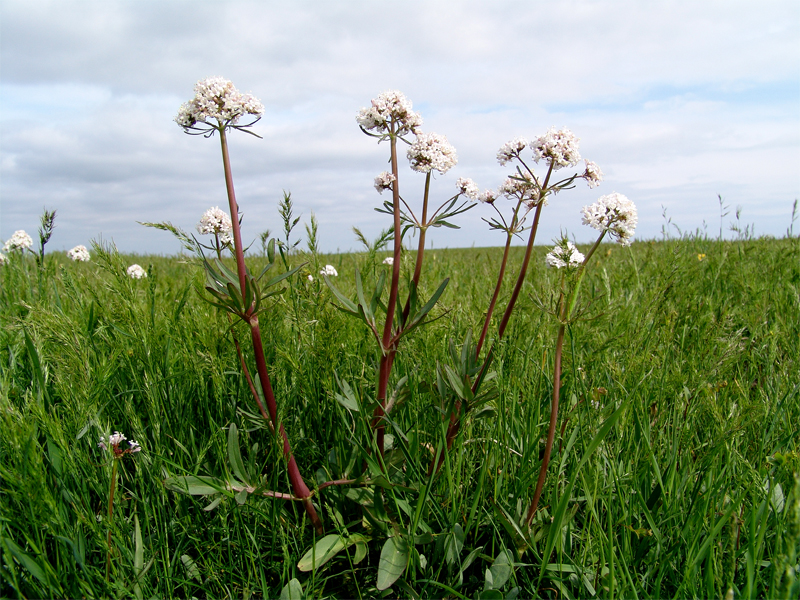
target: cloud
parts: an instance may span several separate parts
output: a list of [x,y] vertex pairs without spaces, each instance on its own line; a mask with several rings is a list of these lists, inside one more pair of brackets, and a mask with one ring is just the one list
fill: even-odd
[[[353,121],[356,111],[382,90],[402,89],[425,117],[425,130],[445,133],[458,150],[461,164],[435,182],[435,192],[448,196],[458,176],[471,176],[483,187],[496,187],[507,174],[494,160],[498,146],[519,134],[532,138],[552,125],[572,128],[582,139],[582,153],[602,166],[607,182],[596,191],[581,186],[556,198],[542,224],[542,243],[566,227],[582,240],[578,208],[613,190],[629,195],[639,206],[641,236],[658,236],[663,204],[684,228],[700,227],[718,211],[717,193],[744,207],[743,217],[755,219],[759,231],[781,234],[800,189],[795,167],[800,157],[798,7],[795,2],[534,2],[352,1],[347,3],[293,2],[96,2],[5,0],[0,6],[0,176],[0,239],[22,227],[34,230],[42,206],[59,209],[59,225],[52,245],[68,248],[103,233],[127,251],[175,252],[179,247],[162,232],[140,229],[136,220],[169,220],[189,229],[208,206],[226,206],[217,141],[185,136],[171,120],[199,77],[222,74],[263,100],[267,112],[256,128],[264,140],[232,135],[231,149],[238,194],[251,238],[264,229],[278,230],[275,208],[283,190],[291,190],[299,211],[318,214],[323,249],[355,247],[350,227],[355,224],[370,234],[385,225],[371,208],[381,203],[371,179],[386,166],[387,148],[362,135]],[[459,232],[433,232],[437,247],[491,243],[476,208]],[[416,173],[402,174],[409,193],[422,186]]]

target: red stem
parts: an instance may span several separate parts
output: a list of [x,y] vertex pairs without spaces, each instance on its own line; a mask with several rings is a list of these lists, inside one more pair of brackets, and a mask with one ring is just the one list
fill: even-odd
[[475,358],[478,359],[484,342],[486,337],[496,303],[501,289],[512,239],[512,234],[508,234],[497,282],[485,319],[484,325],[478,342],[476,348]]
[[[277,405],[268,374],[258,320],[256,316],[249,316],[248,322],[250,326],[258,376],[263,390],[273,428],[277,427],[283,443],[283,452],[287,462],[287,470],[294,495],[300,498],[312,523],[319,534],[323,532],[322,523],[311,501],[311,494],[300,473],[292,452],[283,424],[278,425]],[[224,127],[219,128],[226,186],[230,210],[235,254],[241,294],[245,297],[246,281],[246,271],[238,215],[238,205],[236,201],[225,131]],[[252,308],[248,307],[248,315]]]

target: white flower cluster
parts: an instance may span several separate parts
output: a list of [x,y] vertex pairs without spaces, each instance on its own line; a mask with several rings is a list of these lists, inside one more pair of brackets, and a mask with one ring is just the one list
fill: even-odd
[[147,277],[147,273],[141,266],[137,264],[132,264],[134,265],[129,266],[126,271],[128,276],[134,279],[141,279]]
[[545,134],[532,142],[530,146],[534,153],[534,160],[538,162],[543,159],[552,162],[554,171],[564,167],[568,167],[575,166],[581,159],[579,151],[579,139],[568,129],[557,130],[552,126]]
[[29,235],[23,230],[17,230],[5,243],[3,247],[3,252],[29,249],[33,246],[33,241],[30,235]]
[[480,193],[480,191],[477,185],[472,179],[461,177],[456,182],[456,186],[460,194],[462,194],[473,200],[478,200]]
[[428,173],[432,170],[436,170],[443,174],[456,165],[458,160],[455,148],[450,144],[445,136],[434,133],[419,133],[407,152],[407,157],[410,163],[411,168],[419,172]]
[[386,257],[382,262],[382,264],[392,266],[394,262],[394,258],[390,256],[388,257]]
[[497,159],[500,165],[505,165],[514,158],[518,157],[528,144],[528,140],[522,137],[518,137],[504,144],[497,153]]
[[[526,203],[529,207],[533,207],[539,203],[540,195],[540,185],[537,179],[533,177],[530,173],[524,173],[522,177],[507,177],[498,190],[498,193],[512,199],[517,199]],[[546,197],[543,205],[547,204]]]
[[252,95],[239,92],[230,81],[220,77],[212,77],[198,81],[194,88],[195,97],[187,103],[182,104],[174,121],[184,128],[193,127],[199,122],[205,122],[209,119],[216,119],[220,125],[236,124],[241,116],[248,114],[260,117],[264,111],[262,103]]
[[326,276],[338,276],[338,272],[337,271],[333,266],[328,264],[321,270],[320,271],[320,275]]
[[583,216],[582,223],[600,231],[607,231],[616,238],[617,242],[624,246],[630,245],[638,222],[638,214],[635,204],[624,195],[615,193],[600,197],[593,205],[583,207],[582,212]]
[[582,177],[585,179],[590,188],[596,188],[603,180],[604,175],[597,164],[587,159],[584,160],[586,167],[585,171]]
[[545,261],[548,266],[559,269],[562,268],[575,268],[581,265],[585,258],[583,254],[579,252],[573,243],[565,240],[563,240],[553,248],[553,250],[546,255]]
[[4,254],[0,253],[0,266],[4,265],[6,264],[8,260],[6,256]]
[[385,171],[380,174],[374,179],[374,186],[377,191],[382,194],[384,190],[391,190],[391,185],[396,179],[394,175],[387,171]]
[[483,192],[479,194],[477,199],[482,203],[490,204],[494,203],[498,196],[497,190],[488,189]]
[[102,436],[97,446],[104,450],[108,450],[108,446],[112,446],[110,447],[116,458],[121,458],[124,454],[131,453],[135,453],[141,451],[141,447],[140,444],[132,440],[128,441],[129,448],[125,450],[120,449],[121,442],[127,440],[125,435],[115,430],[114,434],[110,435],[107,442],[105,440]]
[[212,207],[205,212],[196,227],[199,234],[218,235],[222,244],[230,244],[232,241],[232,223],[230,218],[226,212],[217,207]]
[[422,119],[420,115],[412,111],[412,103],[400,91],[391,90],[380,94],[377,98],[373,99],[369,108],[362,108],[356,117],[359,126],[368,131],[373,130],[380,134],[390,133],[393,123],[395,134],[400,136],[410,133],[415,133],[422,124]]
[[71,260],[79,262],[86,262],[90,261],[90,255],[87,249],[84,245],[78,245],[72,249],[67,252],[67,255]]

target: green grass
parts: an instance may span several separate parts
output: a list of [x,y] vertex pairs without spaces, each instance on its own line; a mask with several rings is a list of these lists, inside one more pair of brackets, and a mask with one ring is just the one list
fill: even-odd
[[[544,265],[545,248],[537,248],[517,310],[497,352],[491,386],[497,395],[480,411],[471,412],[439,476],[429,479],[426,468],[445,434],[435,382],[437,364],[449,364],[448,339],[459,347],[468,331],[480,329],[502,249],[434,250],[428,255],[421,291],[427,297],[445,276],[452,279],[434,321],[404,340],[391,377],[408,377],[409,396],[392,411],[384,486],[331,486],[314,497],[327,530],[359,541],[310,573],[297,565],[316,540],[300,506],[260,496],[225,493],[210,511],[211,497],[179,493],[163,485],[166,478],[193,475],[225,479],[237,468],[275,492],[290,491],[280,452],[253,404],[238,363],[225,316],[200,298],[201,270],[190,261],[163,257],[125,257],[95,250],[91,264],[72,264],[61,254],[48,255],[42,278],[31,260],[15,258],[0,269],[0,591],[2,597],[275,597],[295,577],[309,597],[377,597],[381,551],[389,534],[409,540],[409,565],[386,595],[416,597],[722,597],[732,585],[736,597],[790,597],[785,568],[797,566],[800,529],[800,439],[800,244],[796,238],[723,241],[690,238],[635,244],[629,249],[603,244],[590,267],[581,297],[593,299],[592,320],[574,324],[567,332],[559,429],[539,512],[530,531],[521,528],[536,479],[548,421],[556,322],[536,307],[557,281]],[[308,484],[362,474],[375,478],[366,404],[375,390],[376,346],[365,328],[336,309],[329,291],[306,277],[328,262],[340,272],[335,284],[354,295],[354,269],[380,274],[380,259],[364,255],[296,256],[290,262],[312,261],[261,319],[270,371],[282,418]],[[109,461],[96,445],[100,436],[117,429],[140,442],[144,451],[121,462],[115,505],[111,578],[105,579]],[[335,397],[342,392],[337,377],[351,386],[362,412],[348,411]],[[133,261],[149,268],[150,278],[127,280],[123,269]],[[233,465],[230,424],[235,423],[243,465]],[[521,259],[521,249],[514,249],[510,273]],[[485,585],[489,568],[499,589]]]

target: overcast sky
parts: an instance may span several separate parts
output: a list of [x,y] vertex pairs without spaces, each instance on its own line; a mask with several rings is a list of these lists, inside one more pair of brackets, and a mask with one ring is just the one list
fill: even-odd
[[[180,248],[169,234],[139,226],[136,221],[168,221],[190,230],[211,205],[227,208],[218,139],[186,136],[173,120],[181,102],[191,99],[197,79],[222,75],[264,102],[265,115],[255,128],[263,140],[234,132],[230,137],[231,155],[246,240],[269,228],[276,234],[281,227],[276,208],[283,190],[290,191],[305,222],[312,211],[318,216],[323,251],[357,248],[352,225],[373,237],[389,223],[372,209],[383,199],[373,188],[373,177],[386,168],[388,146],[362,134],[354,119],[358,110],[387,88],[403,91],[424,118],[423,130],[444,134],[458,151],[459,165],[433,182],[434,198],[452,196],[457,177],[472,177],[482,189],[499,186],[508,172],[495,161],[499,146],[518,135],[532,139],[553,126],[570,128],[581,140],[581,153],[603,169],[606,182],[592,191],[584,183],[553,198],[543,214],[539,241],[546,244],[563,229],[580,241],[589,241],[593,232],[580,224],[580,208],[603,194],[622,192],[639,206],[638,239],[660,238],[664,212],[685,231],[704,227],[715,237],[720,227],[719,193],[732,210],[722,223],[725,230],[740,205],[742,223],[754,225],[756,234],[785,235],[800,188],[800,4],[796,1],[629,1],[301,1],[281,2],[0,0],[0,239],[20,228],[34,235],[43,208],[58,210],[57,227],[49,249],[67,249],[100,237],[113,240],[122,251],[175,254]],[[491,233],[481,218],[492,216],[487,206],[479,206],[457,220],[463,229],[429,234],[433,247],[502,245],[502,234]],[[425,176],[410,170],[403,158],[400,181],[407,201],[419,199]]]

